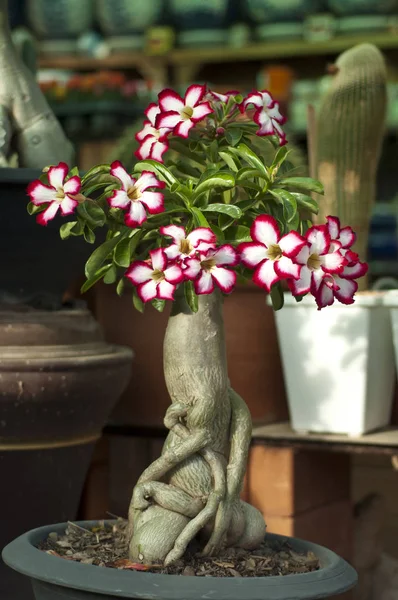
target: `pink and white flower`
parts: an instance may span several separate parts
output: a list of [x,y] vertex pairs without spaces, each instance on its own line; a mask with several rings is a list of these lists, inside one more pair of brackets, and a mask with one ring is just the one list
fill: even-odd
[[65,183],[65,179],[69,171],[68,164],[61,162],[56,166],[49,167],[48,176],[49,185],[46,185],[39,180],[36,180],[30,183],[27,189],[28,194],[32,203],[37,206],[44,204],[48,204],[47,209],[37,215],[36,219],[39,224],[45,225],[57,215],[59,209],[64,217],[65,216],[73,213],[78,203],[78,196],[81,186],[81,179],[77,176],[70,177]]
[[174,243],[164,249],[167,256],[170,260],[178,260],[184,262],[188,257],[192,257],[197,252],[205,252],[216,245],[216,236],[211,229],[202,227],[194,229],[187,236],[184,227],[175,225],[161,226],[159,230],[162,235],[170,236]]
[[301,267],[300,278],[295,281],[289,281],[288,284],[291,290],[294,295],[302,295],[311,292],[316,298],[319,291],[320,287],[324,279],[326,285],[334,285],[332,281],[332,275],[341,273],[347,264],[347,259],[340,253],[341,243],[331,239],[328,229],[326,225],[311,227],[306,233],[306,239],[307,243],[300,251],[294,259]]
[[240,94],[240,92],[235,90],[229,91],[224,94],[218,93],[211,90],[209,90],[211,95],[214,97],[218,100],[226,104],[231,96],[236,96]]
[[153,173],[149,171],[143,171],[138,179],[135,179],[130,176],[119,161],[115,161],[111,165],[110,173],[121,182],[121,189],[115,190],[108,200],[111,207],[126,210],[125,217],[125,222],[127,226],[134,227],[141,225],[147,218],[147,211],[151,214],[157,214],[164,211],[164,201],[163,194],[159,192],[148,191],[148,188],[157,188],[161,189],[165,187],[165,183],[157,180]]
[[155,299],[174,300],[174,294],[176,287],[184,278],[182,270],[180,266],[176,264],[169,264],[168,259],[163,249],[160,248],[150,251],[150,259],[147,261],[136,261],[132,263],[126,272],[126,277],[136,286],[138,295],[143,302],[151,301]]
[[134,153],[141,161],[148,158],[163,162],[163,155],[168,149],[167,137],[171,130],[166,128],[158,129],[155,126],[156,118],[160,111],[159,106],[152,102],[145,111],[147,118],[144,122],[144,128],[136,134],[135,138],[140,144],[139,149]]
[[198,253],[198,257],[187,258],[185,262],[186,268],[183,275],[188,279],[194,280],[194,288],[197,295],[211,294],[214,290],[215,284],[225,293],[230,293],[234,288],[236,281],[236,273],[225,267],[232,267],[237,265],[239,261],[238,255],[234,248],[230,245],[226,244],[216,249],[210,249],[205,252]]
[[206,93],[206,86],[202,85],[190,85],[187,90],[184,99],[179,96],[176,92],[170,89],[165,89],[158,95],[159,101],[159,106],[161,111],[156,118],[156,127],[159,129],[165,128],[172,129],[174,134],[181,137],[187,138],[190,130],[196,123],[202,120],[208,115],[214,111],[208,102],[201,102]]
[[299,279],[301,266],[297,264],[296,257],[306,244],[305,240],[295,230],[281,237],[277,222],[271,215],[260,215],[254,221],[251,228],[251,236],[254,242],[243,243],[238,246],[242,264],[255,270],[252,281],[269,292],[273,284],[279,280],[288,278]]
[[281,127],[281,125],[287,120],[279,113],[279,105],[272,97],[270,93],[266,91],[250,93],[242,104],[242,109],[245,110],[252,104],[256,109],[253,118],[254,122],[260,127],[256,134],[260,136],[264,136],[275,135],[279,137],[280,144],[281,146],[287,143],[286,136]]

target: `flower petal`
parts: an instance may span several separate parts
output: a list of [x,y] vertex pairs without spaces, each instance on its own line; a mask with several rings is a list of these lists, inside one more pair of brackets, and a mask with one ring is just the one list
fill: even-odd
[[332,305],[334,302],[334,294],[332,289],[324,283],[321,284],[318,294],[314,297],[318,306],[318,309],[328,306]]
[[152,146],[150,152],[149,157],[159,162],[163,162],[163,155],[168,149],[168,143],[162,142],[158,140],[156,140],[154,144]]
[[61,213],[65,216],[73,213],[75,209],[78,204],[79,203],[75,200],[66,196],[62,202],[60,204]]
[[356,235],[352,229],[352,228],[347,226],[347,227],[342,228],[340,231],[339,240],[343,248],[349,248],[353,245],[356,240]]
[[52,202],[56,200],[56,191],[55,189],[44,184],[39,180],[35,180],[28,185],[27,192],[30,197],[31,202],[36,205]]
[[176,264],[167,267],[164,271],[165,279],[169,282],[173,284],[181,283],[184,279],[184,274],[180,266]]
[[214,289],[214,284],[213,279],[210,272],[203,270],[198,278],[194,280],[194,287],[196,295],[208,294],[212,293]]
[[122,187],[126,192],[133,183],[132,177],[129,175],[122,165],[120,161],[114,161],[111,165],[110,174],[120,180],[122,184]]
[[253,276],[253,282],[264,289],[269,292],[273,284],[279,280],[279,277],[275,271],[274,266],[274,261],[266,260],[261,263],[256,269]]
[[151,135],[149,135],[145,137],[145,138],[142,142],[139,147],[135,152],[135,156],[141,160],[145,160],[145,159],[150,157],[153,145],[157,142],[155,141],[157,141],[155,137]]
[[181,254],[179,248],[177,244],[173,244],[169,246],[164,248],[164,251],[166,255],[169,260],[174,260],[181,256],[179,255]]
[[45,211],[42,212],[37,215],[36,219],[37,223],[38,223],[42,225],[47,225],[47,223],[55,217],[59,209],[60,205],[58,202],[52,202]]
[[261,136],[262,135],[266,136],[274,134],[274,126],[272,120],[265,110],[260,110],[255,112],[253,116],[253,120],[260,128],[256,133]]
[[257,243],[253,242],[248,242],[246,243],[241,243],[237,249],[240,255],[241,261],[244,265],[250,268],[254,268],[261,262],[267,258],[267,251],[266,247],[262,244]]
[[323,282],[325,282],[327,277],[333,278],[332,277],[331,275],[327,276],[325,272],[321,269],[317,269],[313,271],[312,270],[311,274],[310,293],[315,297],[318,293]]
[[193,113],[191,119],[194,123],[198,122],[205,118],[208,115],[214,112],[209,103],[203,103],[193,108]]
[[157,297],[157,288],[158,284],[153,280],[151,280],[136,287],[137,293],[140,298],[143,302],[147,302],[152,300]]
[[331,238],[335,240],[339,240],[340,230],[340,221],[338,217],[331,216],[327,216],[327,227]]
[[295,262],[302,265],[307,265],[307,262],[310,255],[310,249],[308,245],[305,245],[295,257]]
[[268,248],[270,245],[278,243],[280,236],[279,228],[276,220],[272,216],[266,215],[259,215],[254,221],[251,227],[250,231],[252,239],[263,244]]
[[253,105],[261,109],[264,105],[264,101],[262,96],[260,92],[256,92],[248,95],[244,100],[242,104],[245,110],[249,105]]
[[57,166],[53,166],[49,168],[48,173],[48,180],[51,186],[57,189],[63,187],[63,183],[65,178],[68,173],[69,169],[68,165],[64,162],[60,162]]
[[130,206],[131,201],[124,190],[115,190],[112,195],[108,198],[108,202],[111,207],[124,209]]
[[169,111],[164,113],[160,113],[156,118],[156,129],[165,128],[172,130],[177,126],[178,122],[179,123],[183,120],[179,112]]
[[358,288],[358,285],[356,281],[349,280],[336,276],[335,279],[339,289],[335,291],[335,296],[341,303],[346,304],[351,304],[355,302],[353,297],[356,292]]
[[332,273],[340,273],[343,269],[347,262],[346,258],[338,251],[329,253],[320,256],[322,269],[325,271]]
[[81,181],[79,177],[77,176],[73,176],[65,183],[63,187],[65,195],[66,194],[74,194],[72,195],[78,194],[81,188]]
[[140,142],[141,142],[147,138],[148,136],[155,137],[155,132],[157,131],[149,121],[144,121],[144,126],[142,130],[135,134],[135,139]]
[[157,290],[157,298],[165,300],[174,300],[174,292],[176,288],[176,286],[169,282],[165,280],[158,283]]
[[149,214],[156,214],[160,213],[164,211],[164,197],[162,193],[158,192],[144,192],[139,200],[147,207]]
[[160,234],[163,235],[170,236],[173,240],[174,242],[178,242],[184,239],[185,239],[186,236],[184,227],[175,225],[170,225],[166,226],[161,226],[159,229]]
[[272,121],[275,132],[279,137],[279,145],[282,146],[286,144],[287,142],[286,135],[281,127],[277,121],[274,120]]
[[163,272],[165,269],[167,265],[167,257],[163,249],[161,248],[156,248],[158,249],[151,250],[149,253],[151,258],[153,269],[156,270]]
[[[203,227],[199,227],[190,232],[187,236],[187,238],[192,244],[196,248],[199,244],[199,242],[206,242],[210,244],[216,244],[217,238],[213,231],[209,228]],[[184,235],[185,237],[185,232]]]
[[280,259],[274,262],[274,269],[277,274],[280,278],[293,278],[297,280],[300,278],[300,271],[302,267],[292,261],[292,259],[286,256],[282,256]]
[[276,102],[273,103],[275,104],[267,109],[268,113],[272,120],[277,122],[278,123],[282,124],[286,122],[286,120],[284,116],[282,116],[279,110],[279,104]]
[[187,258],[185,261],[186,268],[184,270],[184,276],[188,279],[195,279],[201,271],[201,267],[200,260],[196,258]]
[[331,241],[330,235],[325,225],[321,225],[319,226],[314,226],[309,229],[306,234],[306,237],[310,245],[310,254],[315,253],[322,255],[328,253]]
[[222,267],[215,267],[211,270],[211,274],[213,278],[224,293],[230,293],[233,289],[236,283],[236,274],[235,272]]
[[183,100],[174,90],[170,89],[165,89],[160,92],[158,96],[159,102],[159,107],[162,113],[173,111],[179,111],[183,109],[185,105]]
[[206,85],[201,85],[193,84],[188,87],[185,94],[184,103],[186,106],[195,107],[202,99],[206,93]]
[[147,116],[149,121],[153,126],[155,123],[156,117],[160,112],[161,110],[159,106],[155,103],[150,103],[145,111],[144,111],[146,116]]
[[165,187],[165,183],[163,181],[159,181],[155,176],[153,172],[149,171],[142,171],[141,175],[136,181],[135,185],[142,193],[149,187],[155,187],[163,189]]
[[357,264],[344,267],[343,272],[342,270],[341,277],[348,279],[356,279],[363,276],[367,273],[368,269],[367,263],[358,262]]
[[125,224],[130,227],[135,227],[142,224],[143,222],[147,220],[147,215],[144,206],[141,202],[137,201],[132,201],[134,202],[130,202],[130,207],[129,211],[125,215]]
[[151,280],[153,270],[148,264],[143,261],[134,261],[130,266],[126,272],[125,276],[131,281],[133,285],[139,285],[146,282]]
[[296,256],[307,243],[305,239],[299,234],[295,231],[291,231],[291,232],[285,235],[279,240],[278,244],[281,249],[285,255],[291,258]]
[[187,120],[182,120],[178,123],[174,129],[174,135],[181,136],[179,137],[187,138],[189,134],[189,132],[194,126],[194,121],[190,119],[185,119]]
[[216,265],[228,265],[233,266],[237,265],[239,261],[239,257],[235,249],[229,244],[225,244],[217,249],[215,252],[211,251],[215,259]]
[[309,268],[305,265],[301,268],[300,277],[298,280],[288,280],[289,287],[294,295],[302,295],[310,292],[311,284],[311,272]]

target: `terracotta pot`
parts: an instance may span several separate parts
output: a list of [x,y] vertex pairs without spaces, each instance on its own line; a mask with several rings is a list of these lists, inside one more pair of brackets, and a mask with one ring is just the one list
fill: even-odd
[[[132,351],[105,343],[98,325],[87,310],[73,309],[53,312],[21,308],[21,310],[0,310],[0,470],[5,492],[0,495],[0,512],[4,517],[0,531],[0,548],[28,528],[35,527],[44,521],[51,522],[75,518],[94,445],[114,404],[123,390],[130,375]],[[24,579],[18,578],[0,565],[0,598],[32,598],[31,591],[24,589]]]
[[[225,299],[224,308],[229,374],[234,388],[243,396],[249,407],[255,422],[271,422],[287,419],[287,406],[273,311],[266,303],[265,293],[256,286],[250,284],[237,288],[232,295]],[[149,305],[141,315],[133,308],[130,293],[120,299],[109,285],[97,286],[94,312],[104,330],[106,338],[109,342],[127,345],[134,348],[133,377],[112,414],[112,422],[119,425],[131,425],[141,427],[161,427],[165,412],[170,402],[164,381],[162,360],[163,352],[163,342],[170,306],[163,313],[159,313]]]

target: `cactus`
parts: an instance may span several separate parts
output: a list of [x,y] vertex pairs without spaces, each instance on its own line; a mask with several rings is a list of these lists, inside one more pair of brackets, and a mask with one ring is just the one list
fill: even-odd
[[386,68],[383,56],[377,48],[370,44],[360,44],[350,49],[339,56],[331,71],[334,75],[331,86],[323,99],[318,113],[315,144],[315,175],[325,186],[325,196],[320,202],[318,222],[324,222],[326,216],[330,214],[339,216],[343,224],[349,223],[357,233],[357,241],[354,249],[364,258],[367,253],[369,228],[376,190],[376,173],[381,151],[384,130],[386,107]]

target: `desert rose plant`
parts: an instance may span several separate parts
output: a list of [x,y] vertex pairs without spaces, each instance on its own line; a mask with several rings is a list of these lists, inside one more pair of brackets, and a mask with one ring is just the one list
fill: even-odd
[[[358,278],[366,273],[367,267],[351,249],[356,237],[350,227],[341,227],[338,219],[330,216],[325,224],[314,226],[302,214],[317,213],[317,205],[310,192],[322,193],[322,184],[309,178],[295,177],[289,166],[289,154],[278,105],[267,91],[255,92],[244,98],[237,92],[220,95],[200,85],[191,85],[182,98],[171,89],[161,91],[158,103],[149,105],[142,131],[137,134],[139,161],[131,175],[117,162],[97,166],[83,175],[63,163],[45,168],[42,177],[29,186],[29,210],[43,226],[57,215],[74,217],[61,225],[61,238],[83,235],[88,243],[95,243],[96,229],[106,227],[106,240],[94,250],[86,265],[83,292],[100,280],[116,286],[118,295],[130,286],[135,307],[141,312],[148,302],[161,311],[168,300],[173,302],[164,342],[164,373],[171,401],[163,422],[169,431],[161,456],[143,472],[134,490],[130,507],[128,534],[131,560],[142,563],[161,562],[170,564],[183,555],[190,541],[197,537],[205,555],[215,555],[226,545],[255,550],[265,535],[263,515],[240,499],[251,435],[251,418],[245,402],[231,387],[228,379],[222,313],[223,295],[231,293],[237,282],[250,278],[271,295],[275,310],[283,305],[283,285],[289,288],[298,301],[307,293],[313,294],[318,310],[336,301],[353,304]],[[260,146],[272,150],[272,160],[266,165]]]

